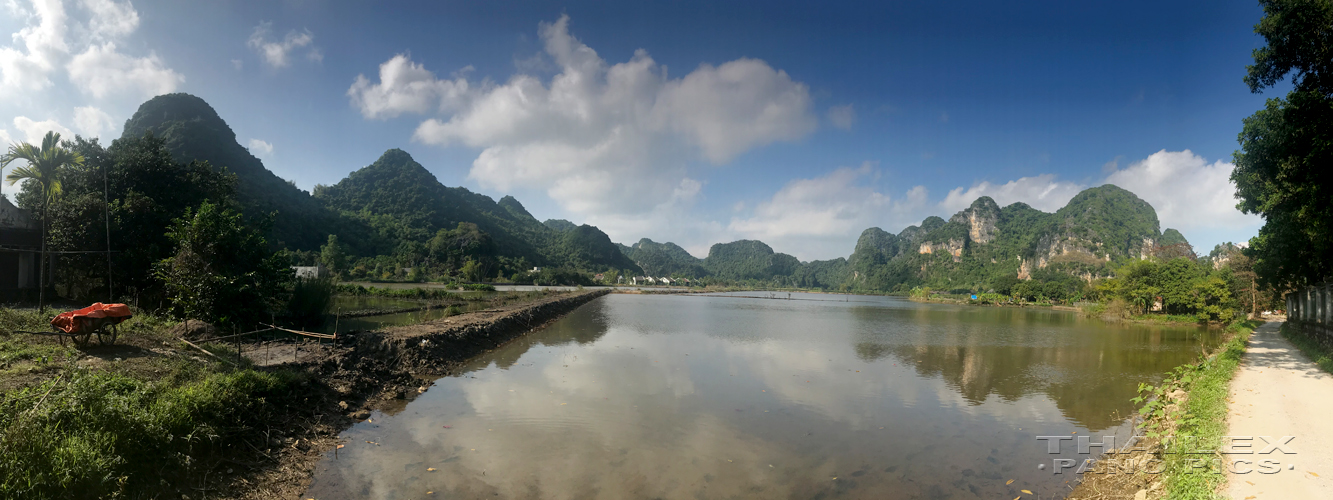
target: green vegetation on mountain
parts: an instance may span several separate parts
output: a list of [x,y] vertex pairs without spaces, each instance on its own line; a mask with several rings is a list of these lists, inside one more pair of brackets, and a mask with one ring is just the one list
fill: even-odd
[[547,227],[558,232],[564,232],[572,230],[579,226],[565,219],[548,219],[542,223]]
[[567,266],[582,269],[606,269],[625,270],[632,273],[642,273],[641,269],[614,244],[606,234],[595,227],[585,224],[566,231],[561,235],[559,245],[555,248],[561,259]]
[[708,272],[703,266],[703,261],[695,257],[674,243],[658,243],[644,237],[625,253],[648,275],[655,277],[673,277],[696,278],[707,276]]
[[364,230],[348,223],[326,210],[307,193],[267,169],[262,162],[237,142],[235,134],[211,106],[201,98],[184,93],[158,95],[144,103],[126,123],[121,137],[127,139],[138,138],[150,133],[166,142],[165,146],[177,163],[203,161],[237,175],[236,198],[245,215],[251,218],[263,218],[275,212],[271,235],[277,245],[294,249],[311,250],[318,248],[330,233],[342,234],[345,240],[359,245],[368,235]]
[[[370,165],[356,171],[335,185],[316,187],[315,198],[350,219],[360,220],[375,230],[381,243],[377,255],[364,255],[352,268],[351,277],[389,280],[407,274],[402,269],[413,268],[417,277],[454,276],[476,281],[528,271],[530,267],[563,266],[585,270],[638,269],[601,231],[591,226],[575,226],[563,220],[572,227],[558,230],[538,221],[513,197],[503,197],[499,202],[461,187],[446,187],[405,151],[392,148]],[[491,242],[483,254],[476,250],[459,261],[461,254],[441,255],[439,241],[450,231],[480,232]]]
[[1185,237],[1177,229],[1169,228],[1162,232],[1162,236],[1157,243],[1158,246],[1184,245],[1189,245],[1189,243]]
[[736,280],[770,280],[776,277],[791,276],[802,264],[794,257],[786,254],[776,253],[767,245],[762,242],[753,240],[739,240],[734,242],[714,244],[710,249],[708,257],[703,261],[704,268],[717,278]]

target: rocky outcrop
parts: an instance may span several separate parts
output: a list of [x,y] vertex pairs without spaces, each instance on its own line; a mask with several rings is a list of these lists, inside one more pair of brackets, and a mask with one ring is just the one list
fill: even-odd
[[950,222],[961,224],[968,227],[968,237],[970,241],[979,244],[987,244],[994,240],[998,234],[998,225],[1001,211],[998,205],[989,197],[983,196],[974,201],[969,208],[959,212],[951,218]]
[[943,243],[922,243],[919,247],[918,254],[932,254],[936,252],[945,252],[952,256],[954,262],[961,262],[963,251],[965,247],[965,241],[961,239],[951,239]]

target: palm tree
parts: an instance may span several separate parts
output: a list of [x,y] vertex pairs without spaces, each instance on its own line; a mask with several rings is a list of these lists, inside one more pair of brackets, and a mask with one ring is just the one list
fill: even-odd
[[7,153],[0,157],[0,171],[16,160],[24,160],[28,164],[14,168],[6,178],[11,185],[21,180],[33,180],[41,187],[43,196],[41,262],[39,270],[39,310],[44,307],[44,295],[46,284],[46,244],[47,236],[46,231],[49,205],[62,190],[60,176],[64,169],[70,166],[83,165],[84,159],[81,154],[60,146],[60,134],[51,131],[46,134],[42,142],[42,146],[38,148],[26,142],[11,145]]

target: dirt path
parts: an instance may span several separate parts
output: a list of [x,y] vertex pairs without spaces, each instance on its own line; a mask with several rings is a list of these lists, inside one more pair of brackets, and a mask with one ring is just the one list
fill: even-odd
[[[1255,454],[1226,454],[1227,461],[1250,460],[1254,465],[1238,464],[1229,475],[1228,494],[1234,500],[1274,500],[1333,499],[1333,376],[1323,372],[1279,333],[1280,322],[1268,322],[1254,332],[1238,372],[1231,383],[1228,436],[1254,436],[1252,448]],[[1259,436],[1267,436],[1269,441],[1280,442],[1287,436],[1295,437],[1283,447],[1296,454],[1285,454],[1277,449],[1265,455],[1258,453],[1269,446]],[[1281,463],[1278,472],[1265,474],[1259,463],[1265,459]],[[1235,472],[1254,469],[1245,475]]]

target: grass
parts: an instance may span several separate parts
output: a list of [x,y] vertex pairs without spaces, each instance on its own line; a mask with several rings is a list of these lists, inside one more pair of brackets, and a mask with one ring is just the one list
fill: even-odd
[[1185,324],[1196,325],[1207,321],[1201,321],[1199,317],[1194,315],[1149,314],[1139,314],[1130,316],[1130,320],[1138,322],[1164,324]]
[[[1237,321],[1227,328],[1233,336],[1212,356],[1201,362],[1181,367],[1174,371],[1175,377],[1162,385],[1170,390],[1181,388],[1189,393],[1183,412],[1164,416],[1171,420],[1165,427],[1174,429],[1173,436],[1191,436],[1195,439],[1187,446],[1192,449],[1216,450],[1220,446],[1221,438],[1227,431],[1226,419],[1229,384],[1241,360],[1251,333],[1262,321]],[[1226,498],[1215,493],[1225,479],[1225,471],[1220,468],[1220,464],[1206,455],[1167,452],[1164,456],[1165,467],[1162,476],[1166,499],[1198,500]],[[1206,461],[1206,467],[1195,467],[1201,459]],[[1171,450],[1171,443],[1167,443],[1167,449]],[[1177,438],[1174,443],[1183,443]]]
[[1301,331],[1289,321],[1283,324],[1280,330],[1281,334],[1311,360],[1322,370],[1328,373],[1333,373],[1333,346]]
[[301,376],[291,372],[266,373],[249,370],[218,372],[188,368],[177,370],[160,380],[145,381],[123,375],[75,368],[42,384],[0,396],[0,497],[42,499],[75,496],[93,498],[124,496],[137,497],[173,485],[189,484],[196,467],[207,469],[209,458],[226,456],[238,450],[233,448],[254,435],[278,411],[275,402],[292,397],[292,389],[301,383]]
[[[187,489],[221,460],[236,456],[248,444],[266,447],[262,431],[308,394],[306,375],[288,371],[264,372],[178,356],[148,356],[122,362],[80,363],[83,352],[48,338],[25,335],[14,332],[49,330],[48,317],[33,310],[0,308],[0,415],[0,498],[143,498],[180,495],[174,488]],[[173,320],[137,312],[135,318],[120,325],[121,338],[136,344],[153,345],[169,339],[166,332]]]

